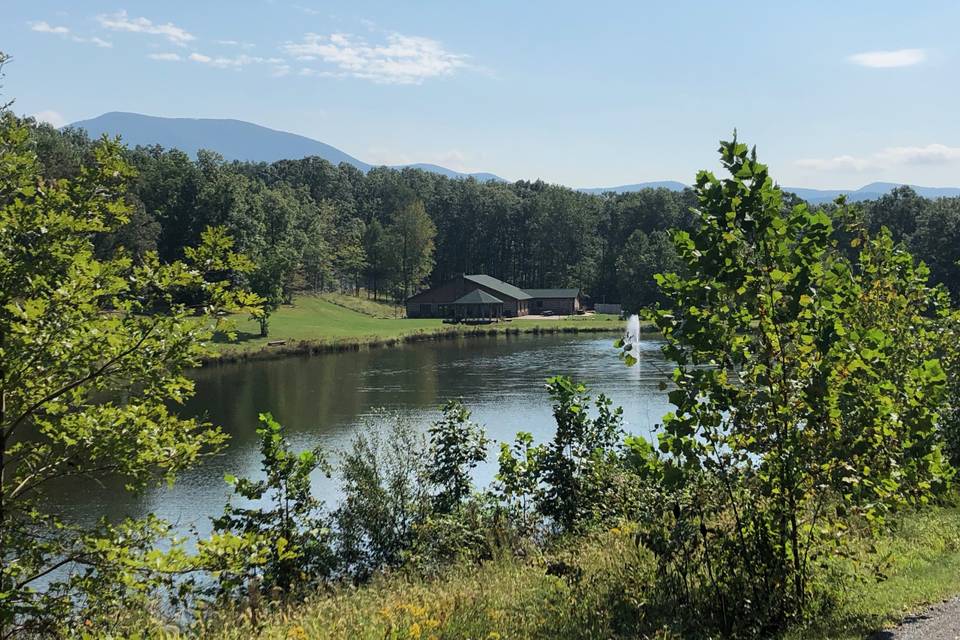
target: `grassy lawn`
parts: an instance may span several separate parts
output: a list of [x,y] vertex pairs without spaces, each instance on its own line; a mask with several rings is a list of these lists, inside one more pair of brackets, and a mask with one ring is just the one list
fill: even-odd
[[[443,324],[440,319],[413,319],[392,317],[396,312],[393,306],[340,294],[326,295],[320,296],[301,296],[296,298],[293,304],[283,306],[270,317],[269,338],[260,338],[258,324],[243,315],[233,318],[238,337],[238,342],[218,341],[216,346],[222,353],[258,351],[267,347],[267,342],[282,340],[289,342],[320,344],[363,344],[415,335],[448,333],[452,332],[470,334],[471,328],[458,325]],[[547,331],[619,331],[624,323],[614,316],[576,316],[568,318],[526,320],[522,319],[482,326],[483,330],[528,332]]]
[[344,307],[375,318],[394,319],[405,317],[405,306],[393,304],[383,301],[369,299],[365,294],[355,295],[344,293],[324,293],[319,297],[338,306]]

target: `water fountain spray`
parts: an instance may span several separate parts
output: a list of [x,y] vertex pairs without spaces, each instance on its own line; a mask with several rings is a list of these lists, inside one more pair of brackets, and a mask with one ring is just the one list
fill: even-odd
[[639,316],[635,314],[630,316],[627,321],[626,329],[622,343],[623,347],[623,357],[628,365],[633,365],[639,363],[640,330],[641,331]]

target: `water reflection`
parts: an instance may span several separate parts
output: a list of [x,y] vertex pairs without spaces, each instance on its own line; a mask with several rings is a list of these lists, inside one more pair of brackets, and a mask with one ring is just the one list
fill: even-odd
[[[219,513],[228,494],[223,474],[254,475],[260,470],[256,439],[257,414],[268,410],[287,428],[290,439],[298,449],[321,445],[333,451],[347,447],[353,433],[366,426],[378,407],[403,415],[423,429],[439,415],[438,406],[450,399],[461,398],[496,441],[511,440],[517,431],[531,431],[538,441],[551,437],[554,425],[544,380],[554,374],[570,375],[611,397],[615,404],[622,406],[628,432],[650,436],[651,429],[670,408],[660,386],[670,368],[663,360],[657,342],[640,342],[640,362],[628,369],[617,357],[612,338],[556,336],[501,336],[409,345],[397,348],[217,366],[196,372],[197,394],[182,411],[221,425],[231,438],[228,448],[199,467],[181,475],[175,487],[156,488],[138,497],[126,495],[120,487],[63,487],[54,499],[80,521],[102,516],[141,516],[150,512],[178,523],[182,529],[194,524],[202,531],[208,530],[208,518]],[[336,485],[321,477],[316,483],[317,492],[329,500],[336,500]],[[495,470],[492,463],[476,471],[478,482],[489,482]]]

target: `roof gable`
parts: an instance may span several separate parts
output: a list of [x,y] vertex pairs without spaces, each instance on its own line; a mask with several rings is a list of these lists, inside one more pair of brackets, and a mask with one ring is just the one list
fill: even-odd
[[454,305],[463,304],[503,304],[502,300],[482,290],[475,289],[453,302]]
[[532,297],[520,288],[484,274],[475,274],[473,275],[465,275],[464,278],[479,285],[484,286],[497,292],[498,293],[517,300],[526,300]]

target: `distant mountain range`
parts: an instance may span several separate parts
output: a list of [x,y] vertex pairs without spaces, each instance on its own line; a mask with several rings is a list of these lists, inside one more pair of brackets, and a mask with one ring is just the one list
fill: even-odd
[[[110,112],[92,119],[75,122],[66,126],[85,129],[91,137],[120,135],[125,143],[132,146],[158,144],[166,148],[177,148],[194,157],[199,149],[209,149],[222,155],[225,159],[264,162],[318,156],[336,165],[345,162],[365,172],[374,167],[328,144],[304,136],[276,130],[240,120],[222,119],[165,118],[125,112]],[[828,202],[845,193],[852,202],[875,199],[890,192],[898,183],[875,182],[855,190],[824,190],[788,187],[782,188],[812,203]],[[649,188],[666,188],[677,192],[689,186],[677,181],[657,181],[598,188],[580,188],[581,192],[595,194],[611,192],[626,193]],[[452,178],[472,177],[480,181],[506,181],[497,175],[485,172],[463,173],[433,164],[418,163],[406,165],[394,165],[393,168],[413,167]],[[960,188],[939,188],[910,185],[918,194],[930,198],[960,196]]]
[[[849,202],[857,202],[876,199],[888,193],[893,189],[901,185],[900,183],[874,182],[855,190],[824,190],[783,186],[781,190],[794,193],[799,197],[813,204],[834,201],[839,195],[846,195]],[[634,192],[649,188],[665,188],[675,191],[681,191],[689,186],[676,181],[659,181],[600,188],[582,188],[581,192],[596,194],[611,192],[618,193],[625,193]],[[933,199],[941,197],[951,197],[960,196],[960,188],[948,187],[927,187],[915,185],[908,185],[921,196]]]
[[609,187],[583,188],[577,189],[582,192],[593,194],[599,194],[611,192],[618,193],[629,193],[651,188],[665,188],[672,191],[681,191],[689,186],[685,184],[677,181],[671,181],[656,181]]
[[[874,182],[855,190],[823,190],[787,187],[781,187],[785,191],[793,192],[799,197],[812,203],[830,202],[841,195],[846,195],[849,202],[856,202],[876,199],[887,194],[895,188],[904,185],[900,183]],[[929,187],[914,185],[905,185],[910,187],[921,196],[933,199],[943,197],[953,197],[960,196],[960,188],[950,187]]]
[[[330,145],[304,136],[276,130],[240,120],[222,119],[165,118],[125,112],[109,112],[95,118],[71,123],[68,127],[83,129],[92,137],[121,135],[124,144],[149,146],[158,144],[166,148],[176,148],[194,157],[200,148],[215,151],[228,160],[267,162],[317,156],[337,165],[343,162],[350,164],[365,172],[375,166],[358,159]],[[492,173],[463,173],[433,164],[413,164],[409,165],[397,165],[392,168],[414,167],[453,178],[472,177],[480,181],[505,181]]]

